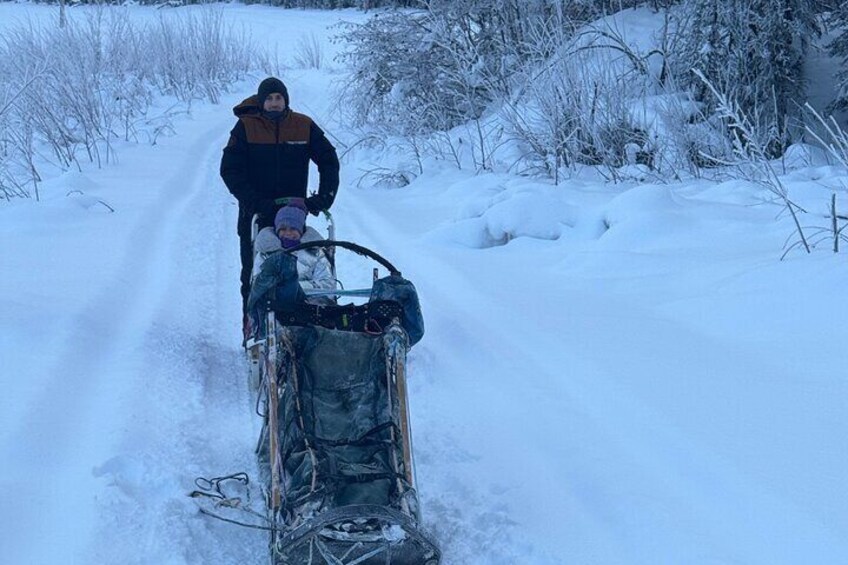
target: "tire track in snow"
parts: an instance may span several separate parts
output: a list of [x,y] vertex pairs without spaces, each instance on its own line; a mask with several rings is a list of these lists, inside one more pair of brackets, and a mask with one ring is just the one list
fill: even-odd
[[[144,340],[143,365],[151,369],[151,379],[137,381],[133,395],[150,400],[129,408],[132,422],[103,471],[117,487],[110,491],[98,539],[110,539],[110,524],[117,518],[139,536],[91,546],[92,562],[113,562],[127,555],[143,556],[127,563],[168,562],[214,564],[265,562],[268,540],[261,532],[247,531],[199,515],[194,501],[184,495],[195,488],[193,478],[219,476],[243,470],[256,477],[253,450],[256,440],[255,419],[246,389],[246,367],[240,347],[240,311],[238,242],[235,233],[235,209],[216,172],[221,149],[217,146],[208,161],[199,163],[196,182],[207,189],[196,194],[188,208],[191,216],[181,223],[171,265],[177,265],[164,300],[155,314],[154,323]],[[149,493],[134,470],[140,468],[157,479]]]
[[[196,159],[186,158],[184,164],[164,182],[155,204],[150,206],[138,222],[130,239],[139,243],[130,246],[116,278],[103,284],[103,291],[77,315],[73,324],[76,334],[54,366],[52,382],[21,426],[38,437],[51,438],[45,444],[30,447],[46,449],[44,455],[63,458],[74,444],[73,438],[80,430],[67,424],[82,425],[90,409],[101,404],[93,401],[101,393],[111,397],[120,392],[120,372],[130,369],[122,359],[127,353],[137,351],[137,344],[151,323],[151,313],[162,300],[172,274],[171,259],[175,234],[193,198],[206,187],[202,177],[186,183],[198,165]],[[187,157],[202,155],[200,162],[208,161],[210,153],[220,151],[218,147],[210,148],[209,139],[220,133],[221,127],[206,130],[192,145]],[[72,398],[79,402],[66,406],[76,412],[44,414],[43,407],[62,405],[56,400]],[[71,374],[65,371],[69,368],[76,368]]]
[[[182,222],[193,215],[192,205],[206,200],[204,192],[217,189],[209,186],[209,177],[216,175],[221,143],[215,143],[226,131],[232,120],[222,111],[220,120],[198,132],[186,149],[153,156],[152,168],[156,167],[155,157],[181,160],[156,189],[159,193],[134,223],[123,262],[110,281],[91,281],[102,286],[95,299],[83,306],[68,329],[66,349],[58,354],[43,391],[29,407],[13,435],[31,440],[8,447],[3,458],[19,463],[11,486],[25,489],[27,504],[15,510],[22,517],[17,533],[25,540],[20,547],[40,547],[45,561],[76,554],[91,533],[87,530],[94,522],[93,500],[102,485],[92,474],[92,468],[103,461],[128,426],[126,407],[136,402],[130,393],[139,386],[135,380],[147,378],[142,352],[146,335],[150,331],[171,287]],[[141,183],[155,181],[155,170],[151,178],[127,180],[127,189],[151,190]],[[215,173],[196,174],[197,168],[212,169]],[[61,509],[73,509],[73,521]]]
[[[370,247],[394,263],[419,289],[427,336],[410,353],[410,399],[420,494],[422,499],[424,522],[442,546],[444,565],[518,563],[551,564],[560,562],[524,532],[515,520],[521,509],[513,506],[515,491],[525,490],[524,475],[508,468],[504,459],[516,446],[526,442],[527,422],[520,433],[507,432],[503,423],[525,420],[525,412],[515,411],[516,401],[522,406],[534,398],[533,392],[509,389],[484,377],[498,376],[511,366],[516,374],[540,374],[544,370],[532,356],[516,352],[514,337],[498,323],[513,318],[515,314],[493,300],[484,290],[475,286],[476,278],[434,253],[434,249],[410,236],[388,213],[383,201],[353,204],[344,197],[337,213],[352,240]],[[505,469],[500,473],[492,473],[498,467]],[[350,191],[355,197],[365,193]],[[373,199],[380,199],[382,190]]]

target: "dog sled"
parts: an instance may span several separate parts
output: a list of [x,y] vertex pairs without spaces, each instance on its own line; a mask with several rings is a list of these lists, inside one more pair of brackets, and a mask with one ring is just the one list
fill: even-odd
[[[253,328],[246,345],[251,366],[251,383],[262,425],[256,449],[264,507],[248,525],[269,531],[272,565],[439,565],[441,551],[423,530],[415,475],[406,379],[407,352],[423,335],[423,321],[415,288],[391,263],[372,251],[353,243],[311,237],[305,244],[267,256],[261,272],[254,281],[249,303]],[[305,250],[324,253],[334,261],[337,251],[353,252],[374,261],[388,273],[384,277],[374,273],[370,288],[303,291],[298,284],[295,253]],[[196,495],[213,501],[215,507],[204,512],[218,517],[237,506],[219,478],[215,483],[207,481]],[[361,304],[339,304],[346,297],[360,297]],[[246,482],[247,477],[231,476],[222,480]]]

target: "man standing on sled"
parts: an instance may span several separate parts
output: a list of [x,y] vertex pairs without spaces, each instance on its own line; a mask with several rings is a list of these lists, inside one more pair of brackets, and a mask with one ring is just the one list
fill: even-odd
[[[275,201],[281,198],[304,198],[308,212],[315,215],[330,208],[335,198],[339,183],[339,163],[335,149],[323,132],[308,116],[291,111],[287,89],[279,79],[270,76],[260,83],[257,94],[246,99],[232,110],[239,120],[231,131],[228,144],[223,151],[220,173],[228,189],[238,199],[239,211],[237,227],[241,250],[241,292],[245,309],[250,289],[250,278],[253,261],[251,234],[251,217],[258,213],[260,227],[273,226],[276,212],[282,206]],[[317,165],[319,172],[318,193],[307,197],[309,160]]]

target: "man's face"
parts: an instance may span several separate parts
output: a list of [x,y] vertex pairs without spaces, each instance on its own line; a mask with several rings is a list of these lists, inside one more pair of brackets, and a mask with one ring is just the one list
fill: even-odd
[[286,103],[282,93],[275,92],[268,95],[264,102],[263,107],[264,111],[282,111],[286,109]]

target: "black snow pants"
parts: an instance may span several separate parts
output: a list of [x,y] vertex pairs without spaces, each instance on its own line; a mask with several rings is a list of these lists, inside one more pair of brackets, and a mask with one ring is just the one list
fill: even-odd
[[250,279],[253,266],[253,249],[251,237],[251,212],[240,206],[237,227],[240,245],[241,269],[241,274],[240,278],[241,284],[240,288],[242,297],[243,312],[246,313],[248,297],[250,292]]
[[[237,224],[237,231],[240,243],[241,269],[241,274],[240,278],[241,284],[241,291],[243,307],[243,313],[247,313],[247,304],[250,291],[250,281],[253,264],[252,220],[254,212],[252,207],[240,206]],[[260,214],[257,221],[259,229],[269,226],[273,226],[273,216],[267,217]]]

